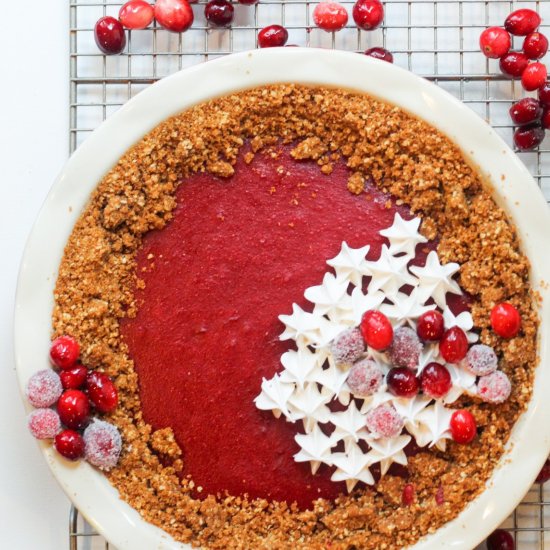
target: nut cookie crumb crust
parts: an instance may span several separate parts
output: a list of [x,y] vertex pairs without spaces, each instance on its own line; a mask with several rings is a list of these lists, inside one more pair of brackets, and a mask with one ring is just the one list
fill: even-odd
[[[119,408],[109,417],[122,431],[124,448],[119,465],[107,475],[120,494],[148,521],[162,528],[177,540],[208,548],[403,548],[455,517],[471,499],[481,492],[502,454],[511,429],[530,399],[536,361],[536,337],[538,322],[529,281],[529,262],[521,252],[515,230],[455,145],[426,123],[396,107],[370,97],[343,90],[292,85],[276,85],[249,90],[201,104],[162,123],[126,153],[101,181],[71,233],[58,274],[53,315],[53,335],[70,334],[80,340],[83,360],[89,367],[103,369],[115,380],[120,396]],[[252,151],[245,160],[252,163],[254,154],[280,141],[295,144],[293,158],[315,160],[328,184],[333,162],[343,156],[352,172],[348,186],[351,193],[360,193],[367,177],[423,218],[422,231],[428,238],[439,237],[438,252],[443,261],[461,263],[459,285],[473,296],[472,314],[482,342],[495,347],[503,370],[512,380],[513,392],[508,401],[495,407],[463,396],[456,406],[469,406],[481,431],[472,445],[449,444],[447,452],[423,451],[409,458],[409,479],[386,475],[375,487],[343,496],[333,502],[317,500],[310,511],[280,503],[234,496],[192,498],[193,480],[177,474],[185,471],[185,460],[169,428],[153,433],[141,415],[137,376],[119,332],[119,319],[136,313],[133,290],[143,284],[135,270],[135,256],[145,232],[165,226],[175,206],[174,193],[179,181],[192,173],[207,171],[222,177],[231,177],[236,158],[245,141],[250,141]],[[489,312],[494,303],[507,300],[520,310],[523,328],[519,336],[505,342],[489,330]],[[415,485],[415,501],[410,507],[400,502],[405,482]]]

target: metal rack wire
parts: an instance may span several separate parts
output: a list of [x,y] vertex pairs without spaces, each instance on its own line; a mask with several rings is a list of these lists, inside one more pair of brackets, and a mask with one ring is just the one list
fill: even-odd
[[[550,2],[531,0],[518,2],[507,0],[385,0],[386,15],[382,28],[369,32],[357,30],[351,17],[347,27],[337,33],[327,33],[313,26],[312,12],[317,2],[308,0],[261,0],[254,6],[235,4],[235,19],[230,29],[208,28],[203,15],[205,0],[193,4],[195,21],[191,29],[182,34],[170,33],[154,25],[148,29],[128,32],[128,43],[123,55],[107,57],[101,54],[94,43],[93,28],[96,20],[103,15],[117,15],[123,1],[69,0],[70,18],[70,151],[74,151],[90,132],[128,100],[153,82],[178,70],[220,56],[257,47],[257,31],[267,25],[277,23],[285,25],[289,32],[289,44],[342,49],[360,53],[371,46],[383,46],[393,52],[395,64],[428,78],[461,100],[493,126],[506,142],[511,144],[513,131],[508,114],[510,105],[525,94],[520,83],[506,79],[500,74],[497,61],[485,59],[478,50],[479,33],[488,25],[501,25],[509,12],[520,7],[536,9],[543,18],[542,30],[547,34],[550,29]],[[515,533],[518,548],[525,550],[550,548],[550,482],[548,488],[534,486],[504,526]],[[519,153],[550,203],[550,136],[537,151]],[[91,550],[110,547],[72,509],[70,521],[70,549]],[[341,0],[351,14],[352,0]],[[521,48],[521,39],[515,38],[515,49]]]

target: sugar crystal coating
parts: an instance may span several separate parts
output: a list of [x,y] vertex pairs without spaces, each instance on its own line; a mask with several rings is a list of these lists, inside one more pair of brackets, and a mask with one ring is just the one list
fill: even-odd
[[397,436],[402,430],[404,425],[404,421],[391,404],[382,404],[368,412],[365,417],[366,426],[371,433],[375,436],[387,438],[391,438]]
[[57,412],[49,408],[40,408],[31,412],[28,417],[28,426],[31,433],[36,439],[49,439],[54,438],[61,428],[61,423]]
[[95,419],[85,430],[83,435],[85,446],[85,457],[88,462],[97,467],[103,470],[108,470],[112,468],[117,464],[120,454],[122,446],[122,440],[118,429],[113,425],[105,421]]
[[477,385],[478,393],[479,397],[483,400],[490,403],[497,404],[504,402],[510,396],[511,390],[511,384],[507,375],[501,371],[495,371],[490,374],[480,378]]
[[364,341],[361,332],[358,328],[350,328],[339,334],[332,343],[331,348],[331,352],[337,365],[350,365],[360,359],[365,349]]
[[466,356],[461,363],[464,368],[477,376],[485,376],[495,371],[498,367],[498,360],[493,348],[490,347],[484,344],[476,344],[469,349]]
[[25,392],[27,398],[32,405],[37,408],[46,408],[56,403],[63,390],[59,375],[51,369],[44,369],[33,374],[28,381]]
[[389,350],[390,359],[394,365],[413,369],[417,368],[420,354],[422,350],[422,344],[418,336],[414,330],[409,327],[399,327],[394,332],[394,338]]
[[365,397],[374,394],[379,388],[383,379],[383,374],[382,370],[375,362],[370,359],[363,359],[353,365],[348,374],[347,383],[352,393],[357,396],[361,396]]

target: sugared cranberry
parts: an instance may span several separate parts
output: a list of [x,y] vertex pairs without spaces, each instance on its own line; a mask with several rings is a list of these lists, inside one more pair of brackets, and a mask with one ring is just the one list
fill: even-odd
[[381,369],[375,362],[370,359],[363,359],[353,365],[348,374],[347,383],[354,396],[361,397],[366,397],[375,393],[381,385],[383,380],[383,373]]
[[376,437],[391,438],[400,434],[404,425],[404,419],[398,414],[393,405],[385,403],[369,411],[365,416],[365,423],[367,428],[372,435]]
[[450,374],[446,367],[436,362],[431,362],[423,368],[421,375],[421,387],[423,392],[427,395],[434,398],[440,398],[446,395],[452,387],[452,382]]
[[537,60],[543,57],[547,53],[549,44],[546,36],[539,32],[533,32],[526,36],[523,45],[523,50],[525,54],[529,59],[533,60]]
[[230,25],[234,17],[234,6],[227,0],[209,0],[204,9],[205,19],[212,25],[220,27],[226,27]]
[[544,129],[537,123],[525,126],[516,129],[513,137],[514,143],[519,150],[524,151],[528,151],[534,149],[539,146],[544,139],[545,135]]
[[419,382],[413,371],[405,367],[399,367],[395,368],[392,368],[387,375],[386,380],[388,386],[388,390],[394,395],[398,397],[413,397],[418,394],[419,388]]
[[333,341],[330,348],[333,358],[336,364],[341,366],[346,365],[351,365],[360,359],[365,349],[365,343],[361,331],[357,328],[350,328],[339,334]]
[[541,118],[543,111],[541,104],[536,98],[526,97],[511,106],[509,113],[512,120],[516,125],[523,125],[532,123],[537,121]]
[[465,358],[461,363],[461,366],[471,373],[477,376],[485,376],[495,371],[498,366],[498,360],[493,348],[483,344],[476,344],[469,349]]
[[56,435],[54,441],[54,445],[57,451],[64,457],[70,460],[76,460],[80,458],[84,455],[84,441],[81,435],[76,431],[69,429],[65,429]]
[[529,59],[524,53],[511,51],[501,57],[499,62],[500,70],[506,75],[513,78],[519,78],[529,63]]
[[114,467],[117,463],[121,452],[122,442],[120,434],[117,428],[113,425],[107,422],[100,420],[94,420],[86,429],[83,434],[85,449],[85,457],[88,462],[97,467],[103,470],[108,470]]
[[422,349],[422,345],[415,331],[408,326],[399,327],[395,330],[393,340],[389,349],[389,355],[392,365],[406,367],[413,369],[417,368],[420,355]]
[[31,412],[28,417],[28,426],[31,433],[36,439],[49,439],[54,438],[61,428],[61,424],[57,412],[49,408],[40,408]]
[[96,23],[94,29],[94,39],[99,49],[104,53],[108,55],[119,54],[124,50],[126,43],[126,37],[124,29],[120,21],[110,16],[106,16],[99,19]]
[[511,534],[507,531],[502,529],[497,529],[488,537],[486,545],[488,550],[515,550],[516,547],[514,539]]
[[468,410],[462,409],[454,412],[451,417],[450,424],[450,429],[453,440],[462,444],[470,443],[476,437],[477,431],[477,426],[473,415]]
[[285,45],[288,39],[288,32],[283,26],[274,24],[266,27],[260,30],[258,34],[258,44],[260,48],[277,47],[281,47]]
[[66,370],[72,368],[76,363],[80,354],[80,347],[75,338],[65,335],[57,338],[52,342],[50,349],[50,359],[53,364],[61,369]]
[[34,407],[41,408],[49,407],[55,403],[62,393],[63,389],[59,375],[49,368],[37,372],[32,375],[28,381],[26,386],[25,393],[28,400]]
[[528,91],[533,91],[541,87],[545,84],[547,76],[547,71],[546,67],[543,63],[535,62],[528,65],[522,74],[521,80],[523,88]]
[[63,389],[78,389],[84,385],[88,371],[88,369],[82,365],[78,365],[69,370],[63,371],[60,373],[60,377]]
[[439,351],[447,363],[457,363],[465,357],[468,350],[468,341],[466,335],[462,329],[456,326],[445,331],[439,343]]
[[546,482],[550,479],[550,458],[545,461],[545,462],[535,480],[536,483],[542,484]]
[[154,8],[154,16],[158,23],[164,28],[172,32],[184,32],[192,25],[194,18],[193,10],[187,0],[156,0]]
[[504,27],[507,31],[516,36],[525,36],[533,32],[541,24],[541,19],[537,12],[530,9],[519,9],[509,14],[505,21]]
[[353,7],[352,16],[358,28],[365,30],[373,30],[377,28],[381,25],[384,18],[384,8],[382,3],[378,0],[357,0]]
[[498,404],[504,402],[509,396],[511,392],[511,384],[509,379],[505,373],[501,371],[496,371],[484,376],[480,377],[477,384],[477,392],[479,397],[484,401],[494,404]]
[[417,324],[417,333],[420,338],[425,341],[436,341],[440,340],[444,332],[444,321],[443,316],[439,311],[431,310],[422,314],[419,318]]
[[118,403],[118,393],[116,388],[110,377],[103,373],[94,371],[87,374],[86,385],[87,394],[92,405],[99,411],[103,413],[108,413],[113,411],[116,407]]
[[519,312],[511,303],[504,302],[494,306],[491,311],[490,318],[492,328],[495,333],[504,338],[511,338],[516,336],[519,332],[521,325],[521,318]]
[[374,47],[367,49],[364,53],[365,55],[391,63],[393,63],[394,57],[393,59],[393,54],[386,49],[381,47]]
[[479,42],[481,50],[486,57],[496,59],[502,57],[510,50],[511,44],[511,39],[509,33],[500,27],[493,26],[486,29],[481,33]]
[[403,489],[402,496],[402,503],[407,506],[409,506],[413,504],[415,499],[415,492],[414,485],[410,484],[406,484]]
[[545,106],[550,106],[550,83],[546,82],[543,86],[538,89],[538,98],[541,103]]
[[387,349],[391,344],[393,337],[393,328],[387,317],[381,312],[373,310],[369,310],[363,315],[360,326],[361,333],[367,345],[376,350],[381,351]]
[[346,24],[348,20],[348,14],[344,6],[332,0],[322,1],[316,5],[313,11],[313,21],[319,28],[328,32],[335,32],[341,30]]
[[541,124],[542,126],[545,130],[550,129],[550,107],[546,106],[545,106],[543,110],[543,114],[541,120]]
[[149,3],[144,0],[130,0],[121,7],[119,14],[119,20],[125,28],[133,30],[144,29],[150,25],[154,17],[154,9]]
[[87,424],[90,408],[88,397],[81,390],[73,390],[71,389],[64,392],[59,399],[57,406],[58,413],[62,423],[67,427],[75,430],[83,428]]

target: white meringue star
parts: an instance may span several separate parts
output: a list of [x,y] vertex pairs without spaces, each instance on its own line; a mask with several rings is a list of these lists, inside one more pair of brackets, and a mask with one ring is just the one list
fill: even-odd
[[380,311],[386,315],[392,322],[394,329],[405,324],[407,324],[413,328],[416,328],[415,320],[427,311],[435,309],[436,305],[431,305],[425,306],[419,295],[417,286],[409,295],[399,292],[392,299],[393,303],[383,303],[380,307]]
[[378,439],[368,438],[367,441],[372,450],[366,455],[370,465],[380,462],[381,472],[382,476],[386,474],[391,464],[395,462],[404,466],[407,465],[407,458],[403,450],[411,440],[411,437],[407,435],[402,435],[392,438],[382,438]]
[[374,485],[374,479],[369,469],[369,460],[366,455],[357,444],[351,444],[346,453],[332,453],[332,462],[337,468],[332,475],[331,481],[346,481],[347,492],[351,492],[357,483],[361,481],[368,485]]
[[469,343],[474,343],[478,341],[479,337],[475,332],[471,332],[474,325],[470,311],[463,311],[457,317],[453,314],[449,307],[446,306],[443,310],[443,316],[446,329],[457,326],[465,332]]
[[450,390],[443,398],[443,403],[448,404],[452,403],[465,392],[473,396],[477,393],[476,376],[469,372],[465,369],[458,365],[452,364],[445,364],[451,376],[452,384],[453,384]]
[[355,402],[351,402],[346,411],[334,412],[331,415],[330,421],[335,427],[333,435],[335,439],[347,442],[352,441],[357,442],[365,429],[365,417],[359,410]]
[[365,259],[370,249],[369,245],[357,249],[353,249],[344,241],[339,254],[335,257],[327,261],[328,265],[334,268],[338,281],[349,281],[358,287],[362,287],[362,279],[365,272]]
[[342,369],[331,362],[327,368],[323,369],[316,369],[311,374],[309,380],[320,384],[325,388],[337,396],[342,404],[347,405],[350,399],[349,392],[343,389],[346,380],[348,375],[348,371]]
[[417,395],[412,398],[400,398],[394,397],[392,403],[399,415],[404,419],[405,424],[405,428],[411,435],[417,427],[418,422],[417,419],[418,414],[426,408],[430,404],[432,400],[430,397],[423,395]]
[[440,400],[436,400],[433,405],[429,406],[419,413],[416,417],[417,422],[416,433],[414,434],[417,444],[422,447],[428,444],[431,447],[435,445],[440,450],[445,451],[446,445],[446,439],[451,439],[450,426],[450,420],[454,411],[446,408]]
[[302,419],[306,432],[310,432],[317,421],[323,423],[328,422],[330,411],[326,405],[334,396],[328,391],[319,391],[316,383],[307,383],[304,388],[296,388],[292,394],[288,399],[288,405],[289,413],[288,418],[292,421]]
[[333,437],[325,435],[317,423],[309,434],[296,434],[295,439],[301,449],[298,453],[294,455],[295,462],[310,462],[312,475],[316,473],[321,463],[324,463],[330,466],[332,462],[330,450],[335,444]]
[[295,388],[294,384],[285,382],[281,380],[280,376],[277,373],[273,378],[267,379],[263,378],[261,386],[262,391],[254,400],[256,407],[261,410],[271,410],[276,418],[280,417],[281,413],[287,416],[289,412],[287,407],[287,403]]
[[428,240],[418,232],[419,227],[421,222],[420,218],[416,217],[409,220],[405,220],[396,212],[392,226],[386,229],[379,231],[381,235],[389,239],[390,244],[389,251],[394,255],[405,252],[411,258],[415,256],[415,251],[417,244],[424,243]]
[[285,369],[280,374],[281,380],[288,383],[296,383],[299,387],[303,388],[304,384],[308,379],[308,375],[314,370],[318,363],[317,354],[311,351],[306,347],[299,347],[298,350],[290,350],[284,353],[281,357],[281,363]]
[[332,273],[325,273],[322,284],[320,285],[307,288],[304,294],[306,299],[315,304],[314,312],[320,315],[324,315],[334,310],[345,308],[345,302],[342,300],[347,296],[348,281],[338,281]]
[[420,375],[423,370],[429,363],[434,362],[438,362],[443,363],[444,361],[440,358],[439,347],[439,343],[428,343],[424,345],[424,346],[420,354],[417,370],[417,375]]
[[384,293],[376,291],[364,294],[360,287],[356,287],[352,290],[350,302],[350,309],[348,315],[343,317],[344,319],[348,319],[355,325],[359,324],[365,312],[371,310],[377,310],[385,298]]
[[363,399],[363,403],[361,407],[361,413],[364,414],[380,405],[390,402],[394,402],[395,396],[387,391],[387,384],[382,384],[378,391],[371,395]]

